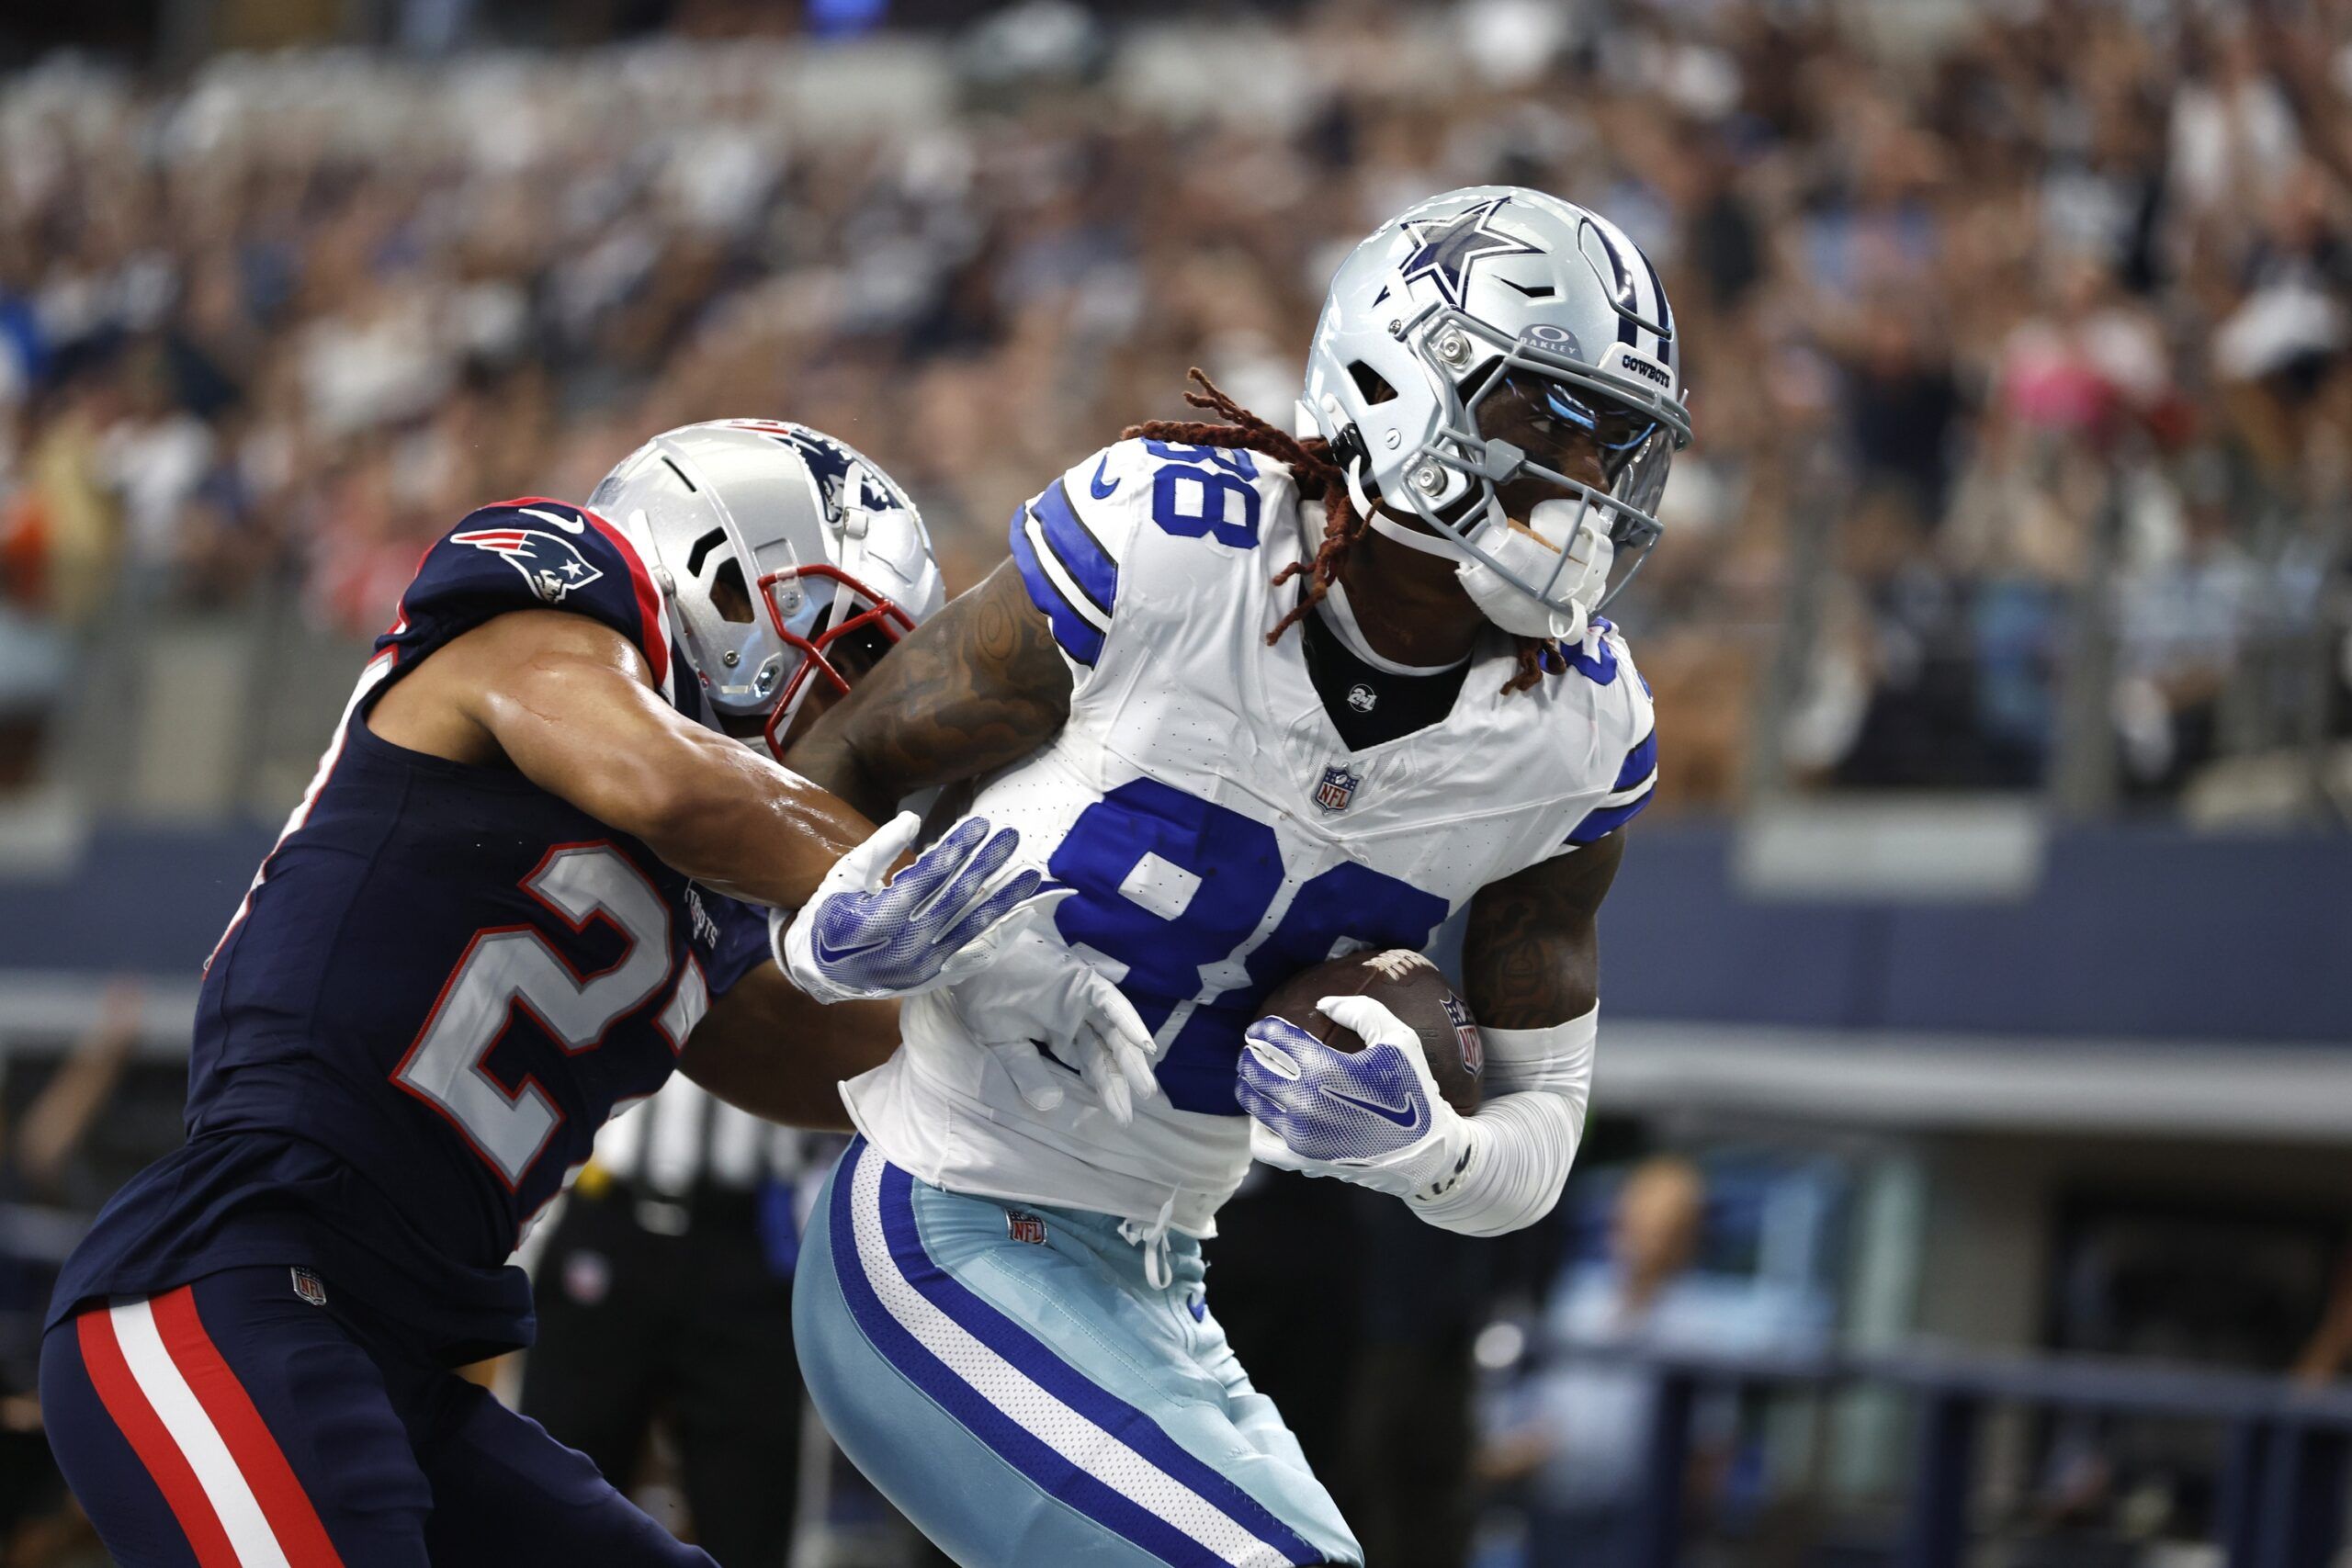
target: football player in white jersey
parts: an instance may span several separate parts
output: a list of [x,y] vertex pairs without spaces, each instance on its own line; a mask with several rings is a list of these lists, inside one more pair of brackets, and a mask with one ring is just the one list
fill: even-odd
[[[1206,1307],[1200,1246],[1251,1157],[1392,1192],[1431,1224],[1487,1235],[1532,1224],[1555,1202],[1581,1132],[1597,1023],[1596,914],[1656,774],[1652,705],[1621,635],[1596,612],[1657,537],[1656,505],[1672,454],[1690,440],[1670,310],[1647,259],[1606,219],[1536,191],[1479,186],[1429,200],[1377,231],[1340,267],[1312,343],[1297,440],[1209,388],[1187,397],[1223,422],[1146,423],[1057,478],[1012,519],[1012,559],[919,631],[791,751],[789,765],[876,816],[926,787],[975,782],[975,809],[1012,827],[1073,893],[1041,934],[976,983],[910,1001],[899,1050],[842,1091],[860,1134],[831,1178],[800,1268],[795,1329],[810,1392],[845,1451],[960,1563],[1357,1564],[1361,1550],[1269,1403],[1254,1392]],[[1483,1032],[1486,1103],[1465,1117],[1440,1099],[1413,1031],[1363,997],[1325,1010],[1369,1043],[1346,1055],[1259,1011],[1265,993],[1295,972],[1357,947],[1420,949],[1466,908],[1462,984]],[[1080,1021],[1073,975],[1114,982],[1153,1037],[1149,1052]]]

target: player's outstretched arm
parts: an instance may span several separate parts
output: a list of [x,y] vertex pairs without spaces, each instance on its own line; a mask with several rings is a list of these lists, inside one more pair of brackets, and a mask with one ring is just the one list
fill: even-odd
[[1464,953],[1465,998],[1480,1021],[1486,1100],[1475,1115],[1460,1116],[1441,1096],[1415,1031],[1381,1003],[1366,996],[1325,998],[1320,1010],[1367,1042],[1357,1054],[1338,1053],[1281,1018],[1261,1019],[1248,1031],[1236,1091],[1253,1121],[1252,1151],[1266,1163],[1348,1180],[1403,1198],[1429,1223],[1466,1234],[1496,1235],[1535,1223],[1555,1204],[1584,1128],[1597,1016],[1597,913],[1622,858],[1622,834],[1611,833],[1582,850],[1549,860],[1482,889],[1472,902]]
[[380,739],[455,760],[481,764],[503,757],[535,784],[644,843],[670,866],[725,894],[800,915],[776,934],[778,958],[797,985],[821,1001],[914,994],[981,966],[1060,892],[1042,892],[1042,872],[1014,863],[1019,835],[970,818],[894,878],[890,870],[913,840],[916,818],[907,815],[877,830],[859,811],[813,784],[685,717],[658,697],[639,652],[619,632],[580,615],[521,610],[495,617],[454,639],[386,694],[368,720]]
[[901,800],[922,790],[974,777],[1025,757],[1053,738],[1068,718],[1073,681],[1045,615],[1036,608],[1012,563],[1008,561],[913,632],[797,742],[786,758],[789,767],[877,819],[888,817]]
[[488,763],[501,754],[526,777],[596,819],[640,840],[667,864],[715,889],[758,903],[794,907],[806,901],[835,862],[875,832],[875,824],[844,802],[726,737],[689,720],[660,697],[639,650],[621,633],[585,615],[526,609],[498,616],[448,643],[382,699],[368,722],[383,739],[461,761]]
[[763,966],[744,976],[696,1026],[679,1059],[679,1071],[723,1100],[773,1122],[812,1130],[853,1132],[838,1086],[886,1061],[900,1042],[897,1000],[852,1000],[828,1005],[814,1001],[791,983],[780,969]]

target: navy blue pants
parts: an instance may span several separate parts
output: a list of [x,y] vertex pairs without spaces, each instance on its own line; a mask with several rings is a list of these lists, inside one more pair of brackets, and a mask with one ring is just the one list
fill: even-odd
[[49,1331],[41,1348],[40,1393],[45,1426],[62,1471],[120,1568],[379,1568],[538,1563],[712,1568],[707,1554],[680,1543],[615,1490],[588,1461],[470,1382],[406,1349],[394,1328],[332,1300],[332,1281],[275,1267],[227,1269],[162,1294],[91,1306]]

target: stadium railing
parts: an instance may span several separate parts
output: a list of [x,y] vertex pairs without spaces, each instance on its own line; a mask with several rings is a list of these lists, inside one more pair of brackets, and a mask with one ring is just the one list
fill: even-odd
[[1610,1350],[1612,1365],[1631,1360],[1652,1369],[1657,1388],[1645,1474],[1640,1568],[1672,1568],[1682,1560],[1688,1529],[1686,1486],[1702,1393],[1715,1390],[1831,1393],[1864,1387],[1906,1395],[1914,1410],[1911,1458],[1888,1562],[1892,1568],[1960,1568],[1974,1539],[1985,1419],[1993,1410],[2182,1419],[2220,1428],[2223,1456],[2211,1539],[2228,1568],[2323,1568],[2334,1562],[2343,1538],[2352,1459],[2352,1390],[2311,1389],[2277,1378],[2142,1364],[2086,1356],[1990,1354],[1914,1348],[1897,1352],[1806,1358],[1671,1356]]

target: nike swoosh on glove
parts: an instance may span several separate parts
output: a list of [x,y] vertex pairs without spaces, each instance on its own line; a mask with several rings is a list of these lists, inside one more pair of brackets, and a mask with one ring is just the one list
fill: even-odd
[[1317,1010],[1367,1043],[1354,1055],[1335,1050],[1278,1016],[1262,1018],[1248,1029],[1238,1067],[1237,1099],[1252,1120],[1252,1154],[1263,1163],[1316,1176],[1330,1176],[1404,1198],[1452,1179],[1470,1150],[1465,1122],[1441,1096],[1416,1032],[1382,1003],[1362,995],[1323,998]]
[[1013,863],[1020,835],[1011,828],[991,832],[985,818],[967,817],[894,879],[887,873],[920,833],[921,817],[907,811],[836,861],[808,904],[787,920],[783,910],[771,912],[771,938],[779,963],[797,987],[820,1002],[904,997],[958,981],[991,964],[1005,942],[1075,890],[1047,884],[1041,870]]
[[1127,998],[1054,932],[1049,922],[1033,922],[1005,942],[991,963],[949,990],[946,997],[967,1034],[994,1054],[1025,1102],[1039,1112],[1051,1112],[1064,1103],[1074,1072],[1120,1126],[1132,1122],[1135,1102],[1159,1092],[1153,1067],[1161,1050]]

